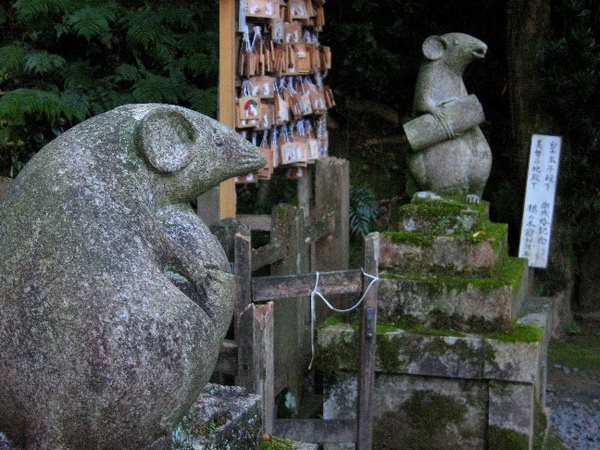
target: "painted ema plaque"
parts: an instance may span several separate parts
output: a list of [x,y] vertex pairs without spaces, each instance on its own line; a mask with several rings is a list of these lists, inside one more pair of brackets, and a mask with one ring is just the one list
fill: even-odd
[[547,268],[556,188],[561,146],[561,137],[544,135],[533,135],[532,140],[525,200],[523,214],[520,240],[519,257],[528,258],[528,267],[541,268]]

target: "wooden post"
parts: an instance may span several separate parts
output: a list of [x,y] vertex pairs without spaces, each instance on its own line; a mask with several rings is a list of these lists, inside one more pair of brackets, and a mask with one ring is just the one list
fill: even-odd
[[[296,398],[301,395],[304,375],[310,360],[310,298],[298,298],[290,301],[278,302],[275,306],[275,355],[277,362],[275,377],[275,394],[288,387]],[[284,260],[271,265],[271,275],[289,275],[305,273],[309,272],[308,245],[304,238],[304,232],[305,224],[303,212],[300,208],[283,204],[275,207],[273,211],[273,229],[272,238],[284,242],[286,251]]]
[[234,267],[236,300],[234,314],[234,337],[238,347],[238,372],[236,378],[236,385],[244,387],[253,393],[255,388],[254,359],[254,320],[252,306],[251,277],[251,244],[250,231],[245,227],[241,227],[235,235],[234,248],[235,260]]
[[[329,213],[333,213],[333,230],[328,236],[316,242],[315,259],[316,263],[311,270],[322,272],[348,269],[349,265],[349,165],[348,160],[330,157],[317,161],[315,173],[315,200],[316,216],[319,217]],[[317,322],[321,323],[332,313],[322,302],[317,302]],[[341,308],[352,306],[342,298],[332,300]]]
[[[373,418],[372,409],[375,373],[376,353],[377,300],[377,288],[376,283],[366,294],[363,306],[361,333],[361,347],[360,372],[358,395],[357,427],[356,450],[372,450]],[[379,238],[379,233],[371,233],[365,239],[365,256],[364,269],[365,273],[374,276],[378,276]],[[364,276],[365,289],[371,283],[372,279]]]
[[264,432],[269,434],[273,433],[274,409],[274,309],[273,302],[271,301],[266,303],[253,305],[253,310],[254,322],[253,327],[255,392],[262,397],[262,410],[263,428]]
[[[237,52],[235,34],[236,0],[219,0],[219,73],[218,96],[218,117],[220,122],[231,128],[235,128],[235,88],[236,56]],[[219,187],[219,218],[235,217],[236,211],[236,196],[234,179],[230,179],[221,183]]]

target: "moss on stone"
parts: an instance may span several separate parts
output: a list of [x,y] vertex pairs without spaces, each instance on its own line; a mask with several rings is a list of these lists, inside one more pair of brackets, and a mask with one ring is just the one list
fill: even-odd
[[509,331],[505,333],[501,333],[485,334],[485,338],[504,342],[513,343],[521,342],[522,343],[535,343],[541,341],[543,337],[543,329],[532,325],[527,325],[515,323]]
[[470,343],[463,339],[458,339],[451,343],[443,339],[435,339],[427,343],[423,350],[427,353],[439,357],[441,357],[450,352],[454,353],[457,356],[463,361],[469,360],[475,358],[480,358],[482,350],[481,347],[474,347],[468,344]]
[[258,450],[293,450],[294,446],[293,445],[293,441],[280,438],[273,436],[268,440],[264,440],[260,442],[258,446]]
[[497,426],[489,426],[488,431],[488,450],[527,450],[529,447],[529,440],[528,436],[522,433],[512,430],[501,428]]
[[448,426],[453,425],[459,427],[464,421],[468,410],[466,406],[452,397],[437,393],[433,391],[421,391],[415,393],[401,405],[398,411],[390,411],[383,414],[375,423],[373,437],[373,447],[378,449],[431,450],[461,448],[458,442],[454,442],[448,432]]
[[321,372],[324,377],[332,380],[336,379],[340,369],[345,368],[351,370],[357,370],[359,365],[359,352],[360,348],[359,333],[354,330],[350,339],[344,339],[339,335],[332,338],[328,345],[319,344],[315,353],[314,364],[315,368]]
[[405,342],[401,335],[393,335],[389,334],[387,335],[378,336],[376,348],[376,356],[382,369],[387,372],[396,372],[403,366],[404,362],[400,358],[400,354],[405,348]]
[[498,265],[492,276],[484,276],[480,273],[468,273],[458,272],[450,268],[446,267],[434,274],[430,273],[417,272],[413,273],[401,273],[389,272],[380,274],[381,278],[392,280],[400,280],[424,283],[428,286],[430,296],[434,298],[443,294],[449,290],[454,290],[458,292],[462,292],[472,289],[478,289],[484,294],[509,286],[515,294],[518,292],[521,284],[523,273],[526,268],[526,259],[522,258],[505,257]]
[[423,247],[427,248],[432,246],[435,236],[428,234],[411,231],[385,231],[381,233],[381,234],[389,239],[391,243],[399,245],[408,245],[418,247]]

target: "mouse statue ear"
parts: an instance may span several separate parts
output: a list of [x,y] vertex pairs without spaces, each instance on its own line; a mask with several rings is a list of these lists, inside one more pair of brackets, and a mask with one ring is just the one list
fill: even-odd
[[193,144],[195,140],[195,131],[193,126],[187,118],[179,112],[164,108],[160,108],[153,111],[143,118],[138,128],[138,143],[141,152],[156,171],[168,173],[177,171],[185,167],[193,158]]
[[434,35],[429,37],[423,42],[422,47],[422,52],[426,58],[432,61],[439,59],[444,56],[446,49],[446,43],[441,36]]

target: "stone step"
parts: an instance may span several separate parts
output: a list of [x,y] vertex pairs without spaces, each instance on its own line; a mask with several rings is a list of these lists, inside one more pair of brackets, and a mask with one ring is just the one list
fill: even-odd
[[450,199],[416,201],[399,207],[398,214],[400,218],[398,229],[382,233],[380,267],[404,275],[416,274],[447,275],[478,274],[484,276],[493,276],[496,268],[508,254],[508,225],[489,222],[489,204],[485,202],[479,205],[473,205]]
[[383,322],[401,322],[408,319],[417,322],[426,327],[435,327],[450,328],[468,332],[501,331],[510,327],[528,290],[528,272],[524,258],[507,258],[503,265],[499,267],[494,277],[460,276],[403,276],[388,270],[381,271],[378,286],[378,310],[379,320]]
[[489,220],[489,203],[484,201],[479,204],[471,204],[450,198],[443,198],[439,197],[432,199],[426,198],[422,199],[416,198],[410,203],[398,207],[399,222],[398,231],[417,232],[438,235],[462,233],[474,233],[481,227],[484,222]]
[[379,268],[399,274],[409,275],[413,274],[426,275],[470,275],[493,276],[498,266],[508,254],[507,235],[508,230],[506,225],[488,222],[485,227],[473,233],[463,233],[451,235],[435,235],[412,232],[385,232],[381,234]]

